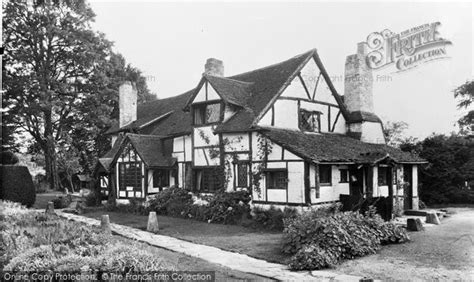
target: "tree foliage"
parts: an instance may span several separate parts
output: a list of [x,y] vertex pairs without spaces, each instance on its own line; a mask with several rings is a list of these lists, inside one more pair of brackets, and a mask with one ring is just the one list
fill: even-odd
[[446,135],[433,135],[421,141],[413,143],[404,143],[399,147],[403,150],[417,153],[430,163],[420,167],[420,178],[421,186],[419,191],[421,199],[428,204],[451,203],[459,203],[474,202],[474,168],[474,140],[466,136],[458,135],[444,136]]
[[388,145],[397,147],[398,146],[405,141],[404,133],[407,128],[408,128],[408,124],[406,122],[400,121],[390,122],[392,121],[388,121],[384,124],[383,128],[383,132]]
[[458,120],[458,123],[460,127],[461,133],[468,134],[474,134],[474,109],[471,107],[473,103],[474,97],[474,80],[468,81],[454,90],[454,97],[459,100],[457,105],[459,109],[469,109],[465,115]]
[[112,43],[105,38],[104,34],[92,30],[91,25],[95,16],[86,0],[64,1],[34,1],[33,6],[26,1],[3,1],[3,26],[5,51],[2,73],[4,81],[4,100],[8,108],[8,137],[17,128],[30,134],[34,141],[34,146],[44,154],[47,174],[51,188],[59,188],[57,156],[59,152],[76,152],[83,170],[87,172],[91,172],[95,158],[108,149],[109,143],[104,133],[111,123],[111,118],[118,116],[118,86],[127,79],[135,82],[138,88],[139,102],[149,101],[154,98],[146,86],[146,80],[139,70],[126,63],[122,56],[111,51]]

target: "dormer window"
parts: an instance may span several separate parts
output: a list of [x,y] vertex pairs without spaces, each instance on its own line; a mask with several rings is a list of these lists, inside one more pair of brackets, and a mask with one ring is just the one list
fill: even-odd
[[216,123],[220,121],[221,117],[221,103],[219,102],[215,102],[213,103],[206,103],[198,104],[193,106],[194,116],[194,124],[197,125],[202,125]]
[[299,125],[300,130],[304,131],[313,132],[320,132],[320,118],[321,112],[315,111],[309,111],[302,109],[301,108],[299,115],[300,124]]

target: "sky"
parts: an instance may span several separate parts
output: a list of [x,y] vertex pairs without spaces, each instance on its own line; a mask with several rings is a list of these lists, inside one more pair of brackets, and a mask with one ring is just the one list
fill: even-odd
[[204,70],[206,58],[218,58],[224,62],[226,77],[283,61],[315,47],[339,94],[344,94],[343,74],[346,56],[356,53],[357,43],[365,41],[370,33],[388,29],[395,33],[428,23],[440,22],[439,35],[453,43],[446,47],[448,58],[421,64],[416,68],[401,72],[395,72],[387,69],[374,71],[374,77],[384,78],[374,81],[374,112],[385,121],[404,121],[410,125],[405,135],[423,138],[433,133],[448,133],[457,130],[456,123],[462,112],[456,109],[456,102],[453,97],[453,89],[474,78],[473,67],[474,63],[473,6],[470,2],[272,2],[207,2],[97,1],[91,0],[91,5],[97,16],[93,28],[104,33],[108,39],[114,41],[114,50],[122,54],[129,63],[143,71],[150,88],[160,99],[180,94],[195,87],[198,83]]

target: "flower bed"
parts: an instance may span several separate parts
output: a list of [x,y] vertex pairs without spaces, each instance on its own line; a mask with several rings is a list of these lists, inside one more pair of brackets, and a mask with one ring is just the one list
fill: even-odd
[[112,236],[101,233],[98,228],[82,225],[62,219],[55,215],[49,215],[28,210],[16,204],[9,202],[0,202],[0,219],[3,223],[0,228],[0,266],[3,271],[51,271],[96,272],[100,271],[104,272],[125,273],[131,272],[169,270],[174,268],[169,265],[165,265],[161,259],[146,251],[141,251],[137,245],[123,242]]

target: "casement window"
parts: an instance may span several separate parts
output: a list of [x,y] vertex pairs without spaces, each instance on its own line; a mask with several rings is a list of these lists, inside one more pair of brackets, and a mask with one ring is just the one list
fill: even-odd
[[106,176],[101,176],[100,179],[100,187],[103,188],[107,188],[108,186],[108,177]]
[[272,170],[266,172],[266,188],[269,189],[287,189],[288,187],[288,172],[285,170]]
[[248,185],[248,163],[238,163],[237,166],[237,187],[247,187]]
[[378,185],[380,186],[384,186],[388,185],[389,181],[389,171],[388,167],[378,167]]
[[331,185],[331,180],[332,176],[331,171],[331,165],[319,165],[319,181],[320,185]]
[[198,192],[215,192],[222,188],[222,177],[219,173],[219,169],[210,168],[208,169],[198,169],[194,170],[194,178],[195,190]]
[[122,190],[130,190],[141,191],[142,175],[141,170],[141,162],[126,162],[124,163],[119,163],[119,178],[120,182],[119,189]]
[[299,126],[300,130],[304,131],[315,132],[320,132],[320,118],[321,112],[313,111],[309,111],[301,109],[299,113],[299,119],[300,123]]
[[197,125],[202,125],[214,123],[219,122],[221,117],[221,104],[222,103],[219,102],[215,103],[208,103],[195,105],[193,106],[194,116],[194,124]]
[[339,170],[340,174],[340,178],[339,183],[348,183],[349,181],[349,176],[348,178],[349,172],[348,174],[348,169],[341,169]]
[[164,187],[168,187],[170,182],[169,173],[169,171],[167,170],[159,169],[153,171],[153,187],[163,188]]

